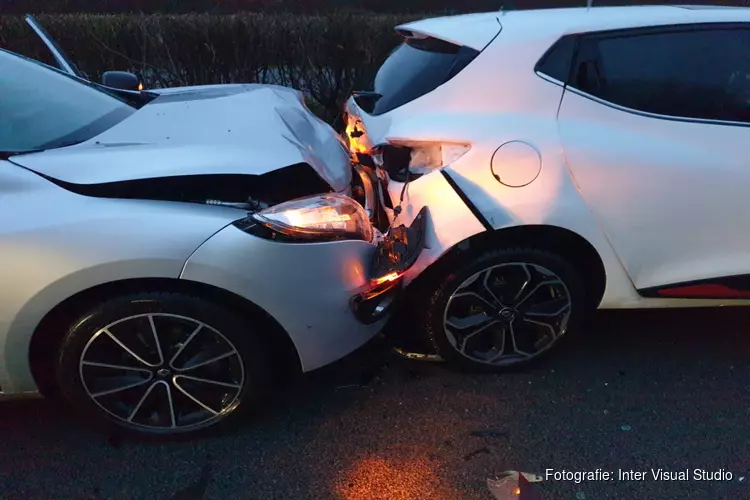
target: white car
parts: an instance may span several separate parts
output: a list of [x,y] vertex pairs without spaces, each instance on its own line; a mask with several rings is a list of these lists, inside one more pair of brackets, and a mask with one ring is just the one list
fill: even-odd
[[86,419],[114,431],[153,437],[191,434],[220,425],[261,404],[264,391],[280,370],[309,371],[333,362],[364,344],[380,331],[400,293],[400,276],[419,254],[424,218],[413,227],[373,227],[381,221],[371,175],[365,167],[352,165],[349,151],[334,130],[307,110],[301,94],[283,87],[256,85],[222,85],[125,94],[0,49],[0,357],[0,399],[31,394],[62,394]]
[[722,7],[636,6],[495,12],[424,20],[397,27],[404,40],[379,69],[371,90],[355,93],[346,106],[349,146],[378,167],[399,221],[408,224],[424,205],[431,209],[425,251],[406,277],[411,291],[419,281],[429,291],[414,299],[426,332],[440,356],[470,368],[497,370],[533,361],[556,345],[591,309],[653,308],[747,304],[750,297],[750,218],[745,217],[750,180],[750,9]]

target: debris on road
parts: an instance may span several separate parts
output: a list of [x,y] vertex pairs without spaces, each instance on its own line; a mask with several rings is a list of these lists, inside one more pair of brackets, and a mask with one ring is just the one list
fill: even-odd
[[476,456],[480,455],[481,454],[491,454],[491,453],[490,449],[486,447],[482,447],[469,453],[465,455],[464,455],[463,459],[466,461],[470,460]]
[[543,480],[542,476],[530,473],[515,471],[506,471],[499,474],[498,478],[494,479],[487,479],[487,485],[490,491],[497,500],[541,500],[541,496],[531,483],[537,483]]
[[430,354],[420,353],[408,352],[400,348],[394,348],[393,351],[398,355],[404,358],[414,360],[432,362],[438,362],[436,363],[444,362],[444,359],[440,356],[436,354]]
[[479,430],[471,431],[470,434],[471,436],[480,437],[503,438],[509,437],[509,433],[506,431],[495,429],[487,429],[485,430]]
[[207,491],[210,482],[212,478],[212,474],[210,458],[202,468],[200,474],[195,483],[189,485],[172,496],[167,500],[203,500]]

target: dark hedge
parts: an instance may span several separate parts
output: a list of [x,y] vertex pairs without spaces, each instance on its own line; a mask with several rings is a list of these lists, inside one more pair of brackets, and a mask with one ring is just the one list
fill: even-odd
[[[92,79],[98,80],[102,72],[111,69],[133,71],[140,75],[147,87],[156,87],[238,82],[274,83],[294,87],[306,93],[324,118],[331,120],[337,114],[342,102],[354,87],[367,84],[373,71],[399,41],[393,29],[399,23],[409,20],[410,16],[342,14],[321,15],[263,14],[246,13],[234,15],[189,14],[185,15],[100,15],[91,14],[38,16],[39,20],[78,66]],[[20,16],[0,16],[0,47],[51,63],[49,54]]]
[[[503,4],[510,5],[514,0],[465,0],[461,2],[454,0],[2,0],[2,12],[10,14],[39,13],[129,13],[135,12],[146,13],[235,13],[241,11],[262,12],[309,13],[331,13],[344,9],[383,13],[407,13],[412,12],[455,13],[499,9]],[[553,7],[563,4],[576,5],[581,3],[568,0],[515,0],[520,6]]]
[[[417,13],[421,12],[442,13],[454,13],[496,10],[502,6],[520,9],[582,6],[586,4],[586,0],[387,0],[1,0],[0,5],[1,12],[7,14],[42,13],[125,13],[130,12],[153,13],[186,13],[190,12],[211,13],[235,13],[239,11],[302,13],[324,13],[337,12],[342,9],[357,10],[384,13]],[[600,5],[666,3],[662,0],[595,0],[594,5]],[[735,5],[746,5],[746,0],[679,0],[670,3],[712,4],[717,3]]]

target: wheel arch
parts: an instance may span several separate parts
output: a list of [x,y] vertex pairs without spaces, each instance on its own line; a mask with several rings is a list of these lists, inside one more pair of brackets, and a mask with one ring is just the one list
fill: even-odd
[[607,279],[605,265],[598,251],[586,238],[571,230],[552,225],[522,225],[478,233],[456,244],[422,272],[409,286],[418,289],[432,289],[434,284],[459,261],[488,248],[495,246],[531,247],[555,253],[570,262],[583,277],[587,296],[592,308],[598,307],[604,295]]
[[301,364],[296,348],[286,331],[271,315],[254,303],[232,292],[207,284],[195,281],[171,278],[132,278],[100,284],[78,292],[59,303],[44,316],[32,334],[29,346],[28,357],[30,369],[35,382],[41,394],[45,396],[55,396],[58,391],[53,366],[61,343],[68,328],[77,316],[83,313],[92,302],[101,301],[119,296],[148,291],[183,293],[193,295],[210,301],[219,305],[226,305],[234,311],[244,316],[250,315],[263,321],[272,333],[267,339],[274,355],[280,360],[278,367],[301,372]]

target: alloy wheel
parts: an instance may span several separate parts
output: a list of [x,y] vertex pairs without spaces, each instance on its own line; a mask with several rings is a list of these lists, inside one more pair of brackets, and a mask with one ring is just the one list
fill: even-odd
[[571,298],[567,286],[554,272],[540,265],[521,262],[510,262],[488,267],[476,273],[462,283],[451,295],[444,310],[443,324],[448,341],[457,352],[473,361],[494,366],[508,366],[535,358],[550,348],[566,333],[571,311]]
[[238,406],[245,380],[245,375],[240,352],[225,336],[209,325],[188,317],[163,313],[132,315],[109,324],[95,333],[86,345],[80,358],[79,373],[84,390],[99,407],[122,424],[160,432],[178,432],[197,427],[204,427],[219,420]]

